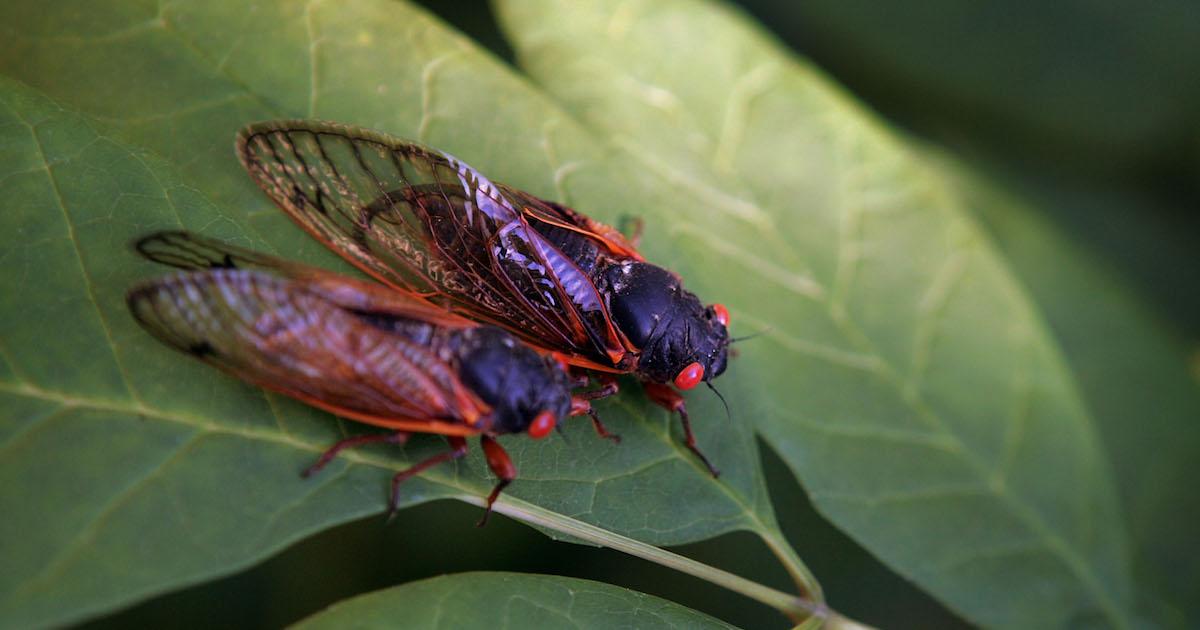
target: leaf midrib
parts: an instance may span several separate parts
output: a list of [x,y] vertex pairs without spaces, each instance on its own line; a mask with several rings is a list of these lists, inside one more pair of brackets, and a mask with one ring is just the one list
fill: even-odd
[[[45,581],[44,572],[53,571],[80,546],[79,541],[89,535],[89,531],[128,494],[130,489],[141,485],[156,474],[164,464],[176,458],[199,439],[214,435],[230,435],[263,442],[278,444],[314,454],[323,452],[329,445],[299,439],[281,430],[248,429],[244,427],[222,424],[206,418],[189,414],[155,409],[137,401],[126,402],[74,396],[44,389],[28,383],[0,383],[0,392],[33,398],[59,405],[50,415],[55,415],[74,410],[102,411],[149,418],[183,425],[199,430],[196,435],[191,436],[165,459],[156,464],[154,470],[122,491],[121,495],[108,503],[80,534],[59,554],[45,565],[42,571],[9,597],[14,597],[21,591],[31,590],[31,583]],[[472,503],[484,488],[462,483],[460,477],[436,469],[420,474],[422,478],[455,491],[448,498],[455,498]],[[385,457],[372,455],[365,451],[343,451],[338,458],[351,463],[368,465],[391,472],[396,469],[396,462]],[[717,483],[736,505],[742,508],[742,522],[762,527],[758,533],[774,531],[759,519],[757,513],[749,509],[722,483]],[[557,517],[572,522],[587,523],[554,511]],[[336,475],[326,475],[322,486],[331,482]],[[683,457],[677,450],[671,457]],[[351,467],[342,468],[343,473]],[[503,496],[500,501],[509,500]]]

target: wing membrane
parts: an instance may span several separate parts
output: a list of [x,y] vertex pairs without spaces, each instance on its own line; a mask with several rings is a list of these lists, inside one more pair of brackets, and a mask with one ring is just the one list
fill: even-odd
[[434,432],[466,434],[487,408],[463,386],[452,369],[426,348],[400,335],[372,326],[350,311],[327,299],[322,291],[309,291],[304,283],[258,271],[235,269],[219,269],[175,274],[139,285],[130,291],[126,301],[138,321],[159,339],[246,381],[300,399],[330,411],[383,426],[427,427]]
[[351,262],[387,284],[413,292],[473,318],[501,325],[535,345],[616,363],[626,351],[610,322],[604,301],[590,279],[563,253],[530,226],[523,212],[504,191],[459,160],[436,151],[357,128],[333,124],[300,121],[264,123],[245,129],[239,139],[239,154],[248,172],[278,205],[307,230]]
[[306,290],[317,294],[341,307],[355,310],[416,319],[443,327],[462,328],[477,325],[470,321],[404,293],[393,290],[375,283],[350,278],[321,269],[285,260],[184,231],[160,231],[140,238],[134,244],[134,248],[147,259],[184,270],[241,269],[262,271],[305,283]]
[[578,212],[569,207],[539,198],[526,192],[502,185],[498,185],[502,192],[520,206],[527,221],[537,221],[573,231],[588,238],[603,250],[612,255],[640,261],[645,260],[633,245],[618,230]]

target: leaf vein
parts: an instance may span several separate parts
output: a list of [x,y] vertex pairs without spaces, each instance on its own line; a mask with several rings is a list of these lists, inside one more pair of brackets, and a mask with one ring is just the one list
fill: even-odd
[[27,420],[25,424],[16,431],[8,435],[0,446],[0,458],[9,457],[9,452],[22,442],[32,436],[38,428],[72,410],[71,406],[64,405],[47,409]]
[[964,249],[959,249],[948,256],[941,267],[936,273],[927,290],[920,300],[918,309],[921,316],[917,321],[910,361],[910,372],[908,388],[914,392],[919,390],[929,366],[929,362],[943,316],[948,307],[953,291],[964,278],[968,264],[968,255]]
[[823,500],[860,505],[870,507],[960,499],[965,499],[990,495],[991,491],[990,487],[973,484],[947,484],[943,485],[934,485],[908,491],[871,494],[860,494],[831,491],[813,492],[814,500]]
[[83,255],[76,235],[72,218],[68,210],[53,168],[47,159],[41,139],[37,131],[37,126],[21,117],[21,119],[28,127],[40,160],[46,165],[46,175],[57,204],[62,214],[68,236],[74,250],[77,265],[89,301],[105,337],[108,352],[112,357],[113,363],[127,393],[135,401],[140,401],[125,368],[116,352],[110,325],[96,299],[94,284],[83,260]]
[[994,560],[1010,556],[1025,555],[1031,555],[1048,550],[1044,541],[1034,539],[1026,541],[982,549],[972,549],[971,553],[952,558],[936,563],[934,570],[940,572],[950,572],[976,562],[987,560]]
[[316,26],[313,16],[313,8],[318,0],[310,0],[305,4],[304,15],[305,30],[308,40],[309,87],[308,110],[307,117],[312,118],[316,115],[319,92],[319,41],[316,30]]
[[287,514],[294,511],[323,489],[330,486],[335,482],[345,478],[351,469],[351,466],[344,466],[335,473],[322,475],[320,479],[308,484],[308,488],[288,504],[280,506],[274,512],[261,526],[261,533],[255,545],[261,545],[270,542],[271,528]]
[[97,535],[105,522],[140,491],[150,483],[159,477],[165,469],[176,461],[202,438],[207,435],[203,433],[195,433],[168,453],[165,458],[155,465],[139,478],[132,480],[129,485],[110,499],[83,528],[78,531],[75,537],[44,565],[40,571],[12,592],[7,599],[11,601],[38,590],[42,585],[51,583],[69,568],[71,560],[87,548],[87,544]]
[[433,86],[436,70],[449,60],[460,55],[460,51],[456,50],[442,54],[432,59],[423,66],[420,77],[420,93],[421,113],[416,132],[416,141],[426,143],[430,127],[436,117],[433,106],[434,91]]

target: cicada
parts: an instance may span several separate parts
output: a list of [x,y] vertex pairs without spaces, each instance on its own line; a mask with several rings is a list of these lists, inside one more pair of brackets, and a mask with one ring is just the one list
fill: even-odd
[[305,474],[316,472],[344,448],[375,442],[404,443],[412,433],[444,434],[451,448],[394,474],[389,505],[394,512],[402,482],[425,469],[467,454],[467,437],[478,436],[489,467],[499,480],[487,499],[487,515],[500,492],[517,476],[517,470],[495,436],[522,432],[537,440],[546,436],[567,416],[590,414],[600,435],[610,437],[584,397],[572,396],[572,380],[562,364],[551,356],[539,354],[500,328],[475,322],[378,284],[279,259],[184,232],[162,232],[142,238],[135,247],[149,259],[186,270],[137,285],[126,294],[129,309],[140,324],[160,340],[244,381],[294,398],[340,416],[389,430],[345,439],[330,447]]
[[719,474],[697,448],[681,391],[721,376],[727,366],[729,313],[721,304],[706,305],[684,287],[677,274],[644,260],[631,237],[568,207],[492,181],[462,161],[444,152],[356,127],[309,121],[273,121],[248,126],[238,135],[237,150],[245,169],[272,200],[303,228],[347,260],[383,283],[472,319],[501,327],[533,346],[593,375],[602,387],[591,392],[592,399],[617,392],[616,374],[636,374],[652,400],[680,415],[688,446],[714,475]]

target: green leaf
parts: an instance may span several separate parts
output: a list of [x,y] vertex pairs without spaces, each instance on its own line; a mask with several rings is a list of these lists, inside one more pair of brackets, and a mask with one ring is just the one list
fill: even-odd
[[[334,421],[304,406],[270,396],[168,352],[135,326],[124,307],[124,289],[151,270],[128,250],[129,238],[149,228],[170,223],[231,235],[243,231],[239,218],[223,213],[186,185],[161,158],[111,139],[84,119],[7,80],[0,81],[0,194],[5,201],[4,229],[17,236],[0,277],[0,347],[3,351],[0,481],[0,551],[7,567],[0,577],[0,625],[16,627],[61,623],[214,574],[233,571],[321,527],[380,510],[381,474],[364,466],[344,467],[307,484],[296,474],[337,431]],[[410,503],[450,495],[454,490],[417,480],[404,496]],[[395,465],[376,457],[377,466]]]
[[[315,531],[383,510],[390,473],[444,448],[439,438],[415,439],[406,449],[376,448],[346,454],[315,479],[302,481],[297,473],[334,440],[361,429],[282,397],[264,394],[161,346],[136,326],[124,307],[123,293],[135,281],[164,271],[134,257],[126,244],[149,230],[179,226],[302,260],[345,267],[281,215],[241,170],[231,151],[235,131],[245,123],[272,117],[314,116],[383,129],[449,150],[497,179],[549,197],[562,198],[575,168],[603,186],[622,186],[625,164],[608,162],[597,141],[530,86],[428,17],[403,3],[379,0],[301,5],[281,0],[248,6],[231,0],[150,6],[132,0],[100,4],[61,1],[0,6],[0,72],[41,89],[45,96],[8,80],[0,83],[0,189],[6,233],[18,235],[0,274],[0,453],[0,542],[7,569],[0,578],[0,626],[62,624],[246,566]],[[654,544],[678,544],[744,528],[765,537],[799,574],[804,570],[781,541],[761,477],[753,434],[743,415],[728,423],[719,402],[705,391],[689,401],[701,446],[725,473],[714,481],[681,444],[676,422],[628,383],[626,393],[597,406],[609,427],[626,438],[619,447],[597,438],[585,421],[568,426],[566,438],[534,442],[517,436],[503,440],[522,473],[499,510],[532,515],[549,531],[577,530],[606,545],[605,532]],[[477,503],[492,484],[478,452],[459,465],[440,467],[404,486],[404,505],[449,497]],[[727,394],[738,411],[755,409],[754,389],[732,378]]]
[[[720,4],[688,0],[619,3],[498,2],[501,21],[514,44],[521,67],[599,135],[608,137],[643,174],[642,204],[655,257],[668,258],[687,278],[731,307],[736,335],[766,329],[766,340],[747,341],[730,371],[762,386],[764,405],[753,415],[762,433],[804,483],[820,511],[892,566],[977,623],[1000,626],[1129,625],[1131,594],[1126,542],[1109,468],[1093,425],[1054,342],[1028,299],[971,219],[949,180],[807,67]],[[581,193],[579,205],[589,208],[604,202]]]
[[1134,200],[1114,195],[1047,194],[1036,190],[1022,198],[1006,192],[995,182],[964,172],[962,187],[1006,255],[1038,301],[1077,376],[1089,407],[1097,419],[1116,470],[1123,503],[1129,516],[1139,596],[1147,608],[1180,628],[1200,613],[1200,555],[1196,549],[1193,522],[1179,515],[1200,513],[1200,495],[1192,490],[1196,453],[1200,451],[1200,392],[1192,366],[1194,346],[1146,303],[1104,259],[1080,243],[1073,231],[1046,218],[1046,207],[1057,207],[1094,216],[1148,209]]
[[295,625],[296,630],[319,630],[323,628],[529,628],[734,628],[717,619],[653,596],[597,582],[566,577],[496,572],[475,572],[435,577],[363,595],[339,603]]

